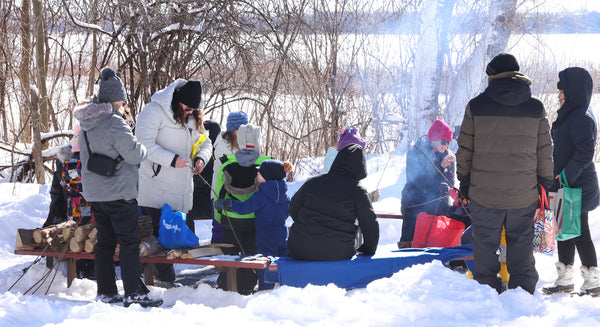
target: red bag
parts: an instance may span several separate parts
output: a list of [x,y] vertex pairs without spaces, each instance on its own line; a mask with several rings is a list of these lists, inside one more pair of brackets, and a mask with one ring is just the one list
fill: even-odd
[[460,245],[460,240],[465,228],[464,223],[444,216],[435,216],[422,212],[417,216],[414,236],[412,246],[413,248],[436,247],[450,247]]

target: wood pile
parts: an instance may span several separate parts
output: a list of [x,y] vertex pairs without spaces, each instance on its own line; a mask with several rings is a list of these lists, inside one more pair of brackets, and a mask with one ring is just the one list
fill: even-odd
[[[65,222],[43,228],[31,229],[18,229],[15,249],[26,250],[33,250],[47,247],[54,252],[60,252],[66,248],[70,251],[76,253],[86,252],[87,253],[93,253],[95,244],[97,243],[97,230],[94,223],[78,226],[75,221],[71,220]],[[140,256],[147,256],[156,254],[164,250],[152,233],[152,219],[148,216],[142,216],[138,218],[138,224],[142,238],[140,245]],[[119,247],[118,243],[114,253],[119,254]]]

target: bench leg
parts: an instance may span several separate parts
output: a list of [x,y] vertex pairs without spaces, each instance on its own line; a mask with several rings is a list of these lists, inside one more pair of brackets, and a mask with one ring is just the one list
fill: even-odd
[[72,258],[68,258],[67,260],[66,258],[67,266],[67,287],[70,287],[74,278],[76,277],[76,263],[77,259]]
[[227,285],[227,291],[237,291],[237,268],[233,267],[226,267]]
[[154,285],[154,263],[145,262],[147,263],[142,263],[142,264],[144,268],[144,280],[146,285]]

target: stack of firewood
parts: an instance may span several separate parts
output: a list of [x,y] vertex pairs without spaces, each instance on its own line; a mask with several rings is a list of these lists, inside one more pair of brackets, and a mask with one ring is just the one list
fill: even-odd
[[72,234],[77,226],[76,222],[71,220],[66,222],[41,228],[33,229],[18,229],[15,249],[27,249],[32,250],[38,248],[42,248],[49,247],[52,251],[59,252],[65,249]]
[[[95,244],[97,243],[97,230],[94,223],[78,226],[74,220],[69,220],[65,222],[43,228],[31,229],[18,229],[15,249],[24,249],[31,250],[48,247],[54,252],[60,252],[67,247],[71,252],[78,253],[84,252],[89,253],[93,253]],[[146,256],[153,255],[164,250],[152,233],[152,219],[148,216],[143,216],[138,218],[138,224],[142,240],[140,244],[140,256]],[[119,254],[119,248],[118,244],[114,254]]]

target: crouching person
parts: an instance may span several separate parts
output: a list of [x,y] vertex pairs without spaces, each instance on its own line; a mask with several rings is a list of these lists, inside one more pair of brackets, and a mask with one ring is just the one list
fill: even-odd
[[[83,195],[91,204],[96,223],[98,241],[94,248],[98,300],[107,303],[123,302],[125,307],[136,303],[144,307],[161,305],[163,301],[159,298],[147,297],[148,290],[140,279],[140,263],[139,252],[140,236],[137,218],[138,214],[136,197],[138,196],[138,166],[146,155],[146,148],[137,141],[131,130],[118,111],[125,103],[125,89],[113,69],[106,68],[102,70],[99,91],[93,102],[78,108],[73,115],[80,121],[82,133],[80,150],[82,169],[82,179],[85,185]],[[116,167],[112,174],[105,174],[96,169],[90,170],[90,163],[97,164],[99,159],[90,160],[90,156],[100,154],[108,157],[116,161]],[[118,294],[115,278],[115,270],[113,257],[117,243],[120,245],[119,257],[125,298]]]
[[[356,144],[349,144],[340,150],[333,162],[330,171],[326,174],[320,175],[307,180],[291,199],[289,211],[293,221],[288,241],[289,255],[297,259],[305,260],[326,261],[343,260],[350,259],[356,252],[371,255],[375,253],[379,238],[379,226],[366,190],[358,182],[367,176],[366,162],[362,147]],[[355,250],[355,237],[359,226],[365,242]],[[358,218],[358,226],[354,223]]]

